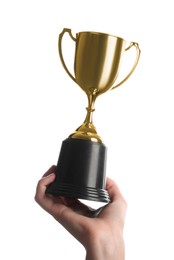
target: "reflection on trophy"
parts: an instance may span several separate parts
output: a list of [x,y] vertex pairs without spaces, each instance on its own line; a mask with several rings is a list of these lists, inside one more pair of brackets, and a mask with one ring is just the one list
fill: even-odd
[[[135,69],[139,60],[140,54],[140,50],[138,44],[133,42],[127,47],[124,39],[103,33],[93,32],[81,32],[76,34],[76,38],[72,35],[71,30],[65,28],[59,36],[59,41],[58,45],[60,58],[63,66],[68,75],[75,81],[86,94],[88,99],[88,104],[86,117],[82,125],[64,141],[63,140],[57,165],[56,176],[56,180],[48,187],[46,192],[53,195],[61,196],[105,202],[109,202],[110,200],[107,190],[105,189],[106,167],[106,147],[103,143],[101,138],[97,133],[92,117],[94,110],[94,105],[97,97],[109,90],[112,90],[124,83],[128,79]],[[75,43],[74,76],[69,71],[65,63],[62,52],[62,39],[65,32],[69,33],[70,37]],[[133,45],[136,49],[136,56],[134,64],[128,75],[120,82],[113,86],[118,76],[123,53],[129,50]]]

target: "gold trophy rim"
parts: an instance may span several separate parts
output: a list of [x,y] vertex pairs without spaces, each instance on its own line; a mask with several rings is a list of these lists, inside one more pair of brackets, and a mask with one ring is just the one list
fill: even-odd
[[113,37],[121,40],[125,42],[127,41],[122,37],[112,34],[108,33],[110,34],[104,32],[90,31],[86,30],[88,31],[81,31],[75,34],[78,35],[84,33],[88,33],[96,35],[100,35],[103,36],[101,35],[106,36]]

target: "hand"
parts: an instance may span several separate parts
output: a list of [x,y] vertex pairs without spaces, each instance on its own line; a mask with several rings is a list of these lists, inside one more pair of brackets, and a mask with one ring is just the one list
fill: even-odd
[[124,260],[124,248],[123,231],[127,205],[119,189],[113,180],[107,178],[106,187],[111,199],[110,203],[97,211],[90,208],[79,201],[80,200],[61,197],[56,197],[45,193],[47,186],[55,180],[55,176],[54,172],[57,166],[52,166],[44,175],[42,179],[38,183],[35,198],[36,202],[45,210],[49,213],[75,237],[85,248],[87,253],[86,256],[86,260]]

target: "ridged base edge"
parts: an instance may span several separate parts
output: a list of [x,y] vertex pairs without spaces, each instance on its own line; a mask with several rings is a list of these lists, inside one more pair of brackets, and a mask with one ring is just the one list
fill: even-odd
[[106,203],[110,202],[110,200],[109,195],[107,191],[103,189],[98,189],[90,187],[85,187],[77,186],[70,184],[66,183],[54,183],[49,187],[47,188],[46,193],[51,194],[55,196],[63,196],[71,198],[83,199],[101,202],[106,202]]

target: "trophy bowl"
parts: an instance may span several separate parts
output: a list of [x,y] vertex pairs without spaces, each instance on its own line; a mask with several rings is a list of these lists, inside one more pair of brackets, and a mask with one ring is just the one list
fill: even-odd
[[[138,63],[140,55],[139,43],[133,42],[126,48],[126,41],[122,38],[110,34],[95,32],[80,32],[76,34],[76,37],[73,36],[70,29],[65,28],[59,36],[58,46],[60,59],[65,70],[74,82],[86,93],[88,100],[87,112],[86,117],[81,126],[66,139],[62,143],[56,170],[56,178],[54,182],[47,187],[46,193],[58,196],[62,196],[104,202],[109,202],[110,200],[107,190],[105,189],[106,175],[106,164],[107,148],[103,143],[101,137],[99,136],[93,123],[93,119],[94,105],[97,97],[109,90],[115,89],[126,81],[131,75],[135,69]],[[74,77],[69,71],[64,60],[62,50],[62,39],[65,33],[68,33],[71,38],[75,43],[74,72]],[[133,45],[136,49],[136,57],[133,66],[127,76],[120,82],[113,86],[116,81],[119,74],[122,57],[124,52],[129,50]]]

